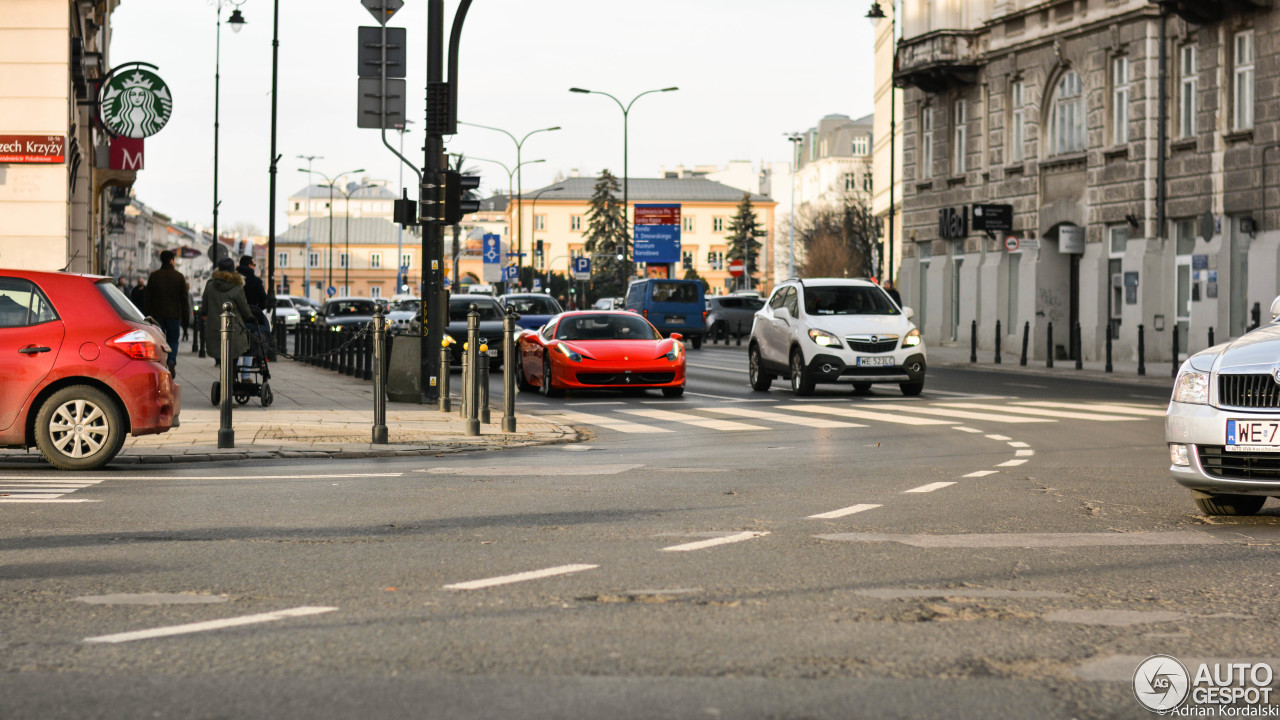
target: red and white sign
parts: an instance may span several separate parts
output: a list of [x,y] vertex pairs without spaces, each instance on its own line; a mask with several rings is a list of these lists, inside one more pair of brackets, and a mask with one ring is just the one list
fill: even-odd
[[737,259],[730,262],[728,266],[728,270],[731,276],[736,278],[740,277],[744,274],[745,268],[744,262],[740,259]]
[[634,225],[681,225],[681,206],[677,204],[661,205],[645,205],[634,205]]
[[144,166],[144,138],[130,138],[122,136],[111,137],[109,152],[109,167],[113,170],[142,170]]
[[1007,251],[1012,252],[1017,251],[1020,246],[1020,239],[1014,235],[1009,235],[1004,240],[1004,245]]
[[17,163],[60,164],[65,162],[65,136],[53,135],[32,135],[0,134],[0,163]]

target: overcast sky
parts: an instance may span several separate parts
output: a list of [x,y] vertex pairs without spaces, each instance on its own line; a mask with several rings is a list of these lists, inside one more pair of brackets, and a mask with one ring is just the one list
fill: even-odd
[[[545,163],[525,166],[524,189],[529,192],[575,170],[594,177],[603,167],[622,175],[622,113],[608,97],[568,93],[571,85],[608,92],[625,102],[641,91],[675,85],[681,90],[640,98],[630,115],[630,176],[655,178],[662,166],[789,160],[790,147],[782,134],[807,129],[826,114],[865,115],[872,110],[872,25],[864,17],[871,0],[542,0],[475,0],[467,16],[461,44],[459,119],[504,128],[519,137],[533,129],[558,125],[564,129],[531,137],[524,146],[522,160],[546,159]],[[330,175],[365,167],[365,175],[399,181],[399,163],[381,143],[378,131],[356,128],[356,27],[376,24],[358,0],[281,0],[280,27],[277,232],[285,230],[285,199],[307,183],[298,155],[321,155],[313,167]],[[210,0],[123,0],[113,15],[112,65],[138,60],[154,63],[172,91],[175,111],[167,126],[146,141],[146,165],[135,186],[139,199],[175,219],[208,224],[212,218],[215,4]],[[221,67],[220,228],[247,221],[267,231],[271,64],[271,5],[270,0],[248,0],[240,6],[247,23],[238,35],[223,24]],[[409,28],[408,117],[416,122],[405,141],[406,154],[420,165],[424,108],[426,0],[409,0],[388,24]],[[447,150],[515,165],[515,143],[500,133],[465,127],[446,143]],[[494,164],[474,163],[483,173],[484,190],[506,192],[507,174]],[[457,2],[446,2],[446,39]],[[224,22],[232,9],[224,0]]]

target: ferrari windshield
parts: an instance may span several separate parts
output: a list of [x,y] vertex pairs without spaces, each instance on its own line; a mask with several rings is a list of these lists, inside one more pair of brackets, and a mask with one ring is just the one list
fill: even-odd
[[833,286],[803,286],[805,314],[813,316],[830,315],[896,315],[900,312],[884,291],[874,286],[837,285]]
[[582,341],[593,340],[656,340],[662,338],[647,321],[637,315],[619,314],[591,314],[589,315],[573,315],[562,318],[556,330],[556,338],[560,340]]

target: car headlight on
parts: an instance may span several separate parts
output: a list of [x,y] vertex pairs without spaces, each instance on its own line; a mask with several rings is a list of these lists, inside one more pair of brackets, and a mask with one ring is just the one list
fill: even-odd
[[809,329],[808,334],[812,341],[819,346],[827,347],[840,346],[842,341],[833,334],[823,330],[815,329]]
[[1174,386],[1173,401],[1182,403],[1195,404],[1207,404],[1208,397],[1210,373],[1188,369],[1179,374]]
[[664,355],[666,359],[673,362],[678,360],[681,354],[683,346],[683,342],[673,342],[672,345],[671,350]]
[[919,330],[914,328],[904,337],[902,344],[903,347],[909,347],[921,345],[921,338]]
[[555,347],[562,354],[574,362],[581,362],[583,358],[582,355],[569,349],[568,346],[563,343],[557,343]]

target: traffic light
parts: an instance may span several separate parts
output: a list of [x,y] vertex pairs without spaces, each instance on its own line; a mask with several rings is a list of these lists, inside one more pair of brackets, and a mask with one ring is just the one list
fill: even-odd
[[436,222],[443,221],[443,209],[441,183],[430,173],[424,173],[420,189],[418,218],[420,223]]
[[682,254],[682,269],[686,271],[692,270],[693,268],[692,256],[687,254]]
[[480,177],[475,175],[464,175],[454,170],[447,170],[443,172],[444,207],[443,222],[447,225],[457,225],[465,215],[478,211],[481,203],[477,200],[464,200],[464,195],[470,190],[477,188],[480,183]]

